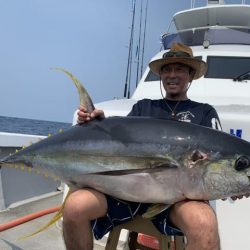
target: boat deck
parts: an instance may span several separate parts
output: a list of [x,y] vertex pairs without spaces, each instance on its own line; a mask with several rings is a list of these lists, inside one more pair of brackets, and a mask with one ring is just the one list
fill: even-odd
[[[20,238],[34,232],[46,224],[55,213],[52,213],[17,226],[4,231],[0,233],[0,250],[37,250],[41,249],[52,250],[66,250],[62,236],[61,220],[46,230],[34,236],[24,239],[20,240]],[[26,215],[37,212],[42,210],[60,205],[62,200],[63,192],[57,192],[47,197],[10,208],[4,211],[0,212],[0,224],[8,222]],[[104,249],[105,242],[99,241],[95,243],[94,250],[100,250]]]

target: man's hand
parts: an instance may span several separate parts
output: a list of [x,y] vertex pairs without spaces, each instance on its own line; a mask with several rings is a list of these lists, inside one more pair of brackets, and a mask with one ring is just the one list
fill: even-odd
[[96,118],[105,118],[105,116],[103,110],[96,109],[92,111],[94,112],[88,113],[86,109],[87,108],[85,108],[81,106],[79,108],[78,114],[77,112],[78,117],[77,122],[78,124],[82,124],[82,123],[90,121]]

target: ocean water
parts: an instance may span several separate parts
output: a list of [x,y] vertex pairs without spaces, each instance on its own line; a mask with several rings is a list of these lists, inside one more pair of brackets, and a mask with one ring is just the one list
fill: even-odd
[[71,123],[67,123],[48,121],[29,119],[23,118],[19,118],[0,116],[0,132],[19,133],[23,134],[42,135],[46,136],[49,134],[56,134],[61,130],[66,130],[70,128],[71,127]]

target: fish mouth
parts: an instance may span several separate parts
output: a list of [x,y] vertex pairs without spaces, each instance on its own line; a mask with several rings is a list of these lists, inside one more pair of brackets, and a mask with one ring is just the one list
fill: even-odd
[[2,165],[8,163],[8,160],[9,156],[6,156],[1,159],[0,160],[0,167],[2,167]]

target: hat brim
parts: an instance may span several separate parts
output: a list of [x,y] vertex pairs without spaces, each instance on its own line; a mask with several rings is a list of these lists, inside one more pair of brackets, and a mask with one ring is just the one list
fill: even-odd
[[203,76],[206,73],[207,69],[207,64],[203,61],[197,58],[181,57],[169,57],[167,58],[163,58],[155,60],[149,63],[149,67],[153,73],[157,74],[156,75],[160,76],[161,68],[165,65],[173,63],[180,63],[188,66],[194,69],[195,71],[194,80],[199,78]]

